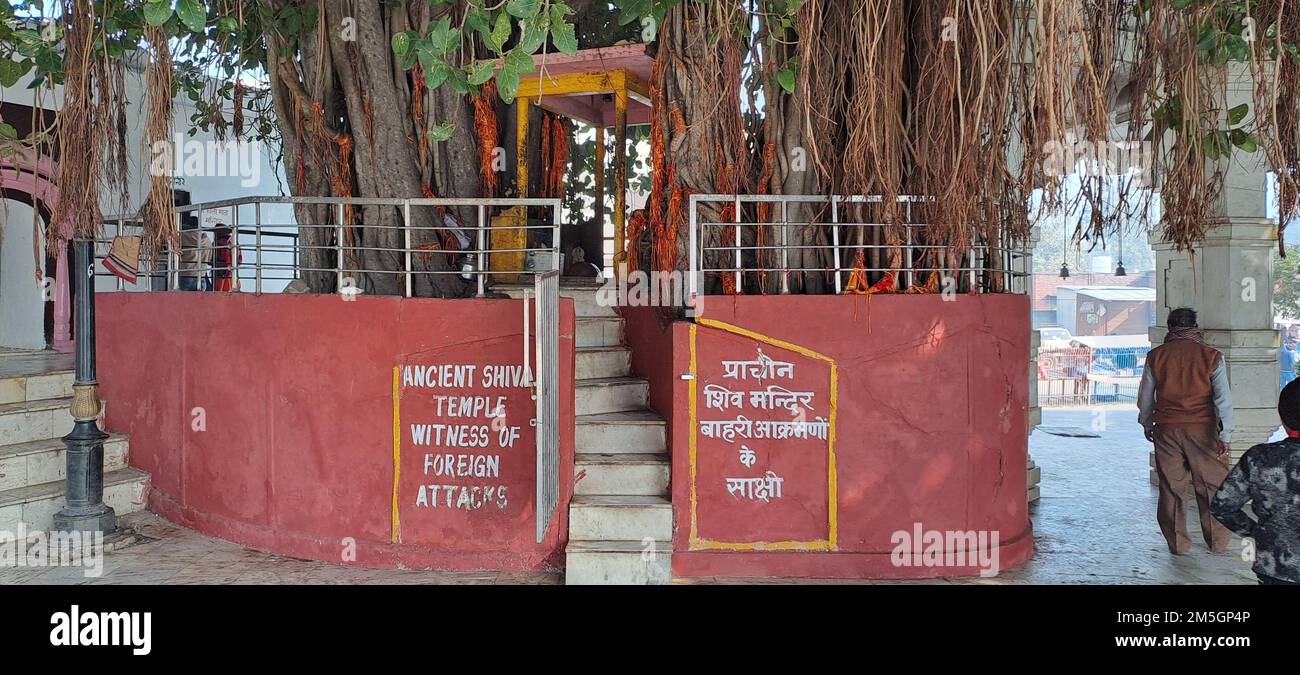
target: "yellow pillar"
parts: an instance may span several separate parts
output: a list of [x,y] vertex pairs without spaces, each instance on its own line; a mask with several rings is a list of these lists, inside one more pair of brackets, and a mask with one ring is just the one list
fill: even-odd
[[[528,207],[519,206],[504,212],[492,220],[491,247],[494,251],[509,250],[513,252],[491,254],[489,261],[489,270],[509,273],[494,275],[497,280],[509,283],[519,281],[518,272],[524,268],[525,254],[522,250],[528,248],[528,230],[521,228],[527,225]],[[528,196],[529,177],[527,151],[529,127],[529,116],[532,105],[531,98],[519,97],[516,101],[517,116],[516,175],[516,196],[522,199]]]

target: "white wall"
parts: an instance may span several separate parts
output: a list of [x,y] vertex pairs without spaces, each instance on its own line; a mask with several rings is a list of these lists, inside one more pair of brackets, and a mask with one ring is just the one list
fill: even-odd
[[[176,188],[190,191],[192,202],[198,203],[254,196],[277,196],[288,193],[288,182],[271,164],[280,149],[262,145],[252,157],[254,161],[243,174],[208,175],[206,168],[198,175],[188,175],[183,163],[173,168],[182,181],[177,181]],[[152,153],[143,143],[147,99],[144,73],[128,67],[125,78],[129,106],[127,113],[128,198],[126,215],[133,215],[148,196]],[[0,90],[0,96],[7,102],[56,110],[62,105],[62,87],[57,87],[53,93],[45,92],[42,99],[36,99],[34,90],[28,89],[30,74],[13,87]],[[212,134],[199,131],[192,137],[188,135],[189,121],[195,110],[188,98],[182,95],[174,100],[174,129],[181,134],[183,141],[214,141]],[[266,231],[297,232],[292,208],[287,206],[263,206],[263,222],[276,223],[277,227],[265,227]],[[245,292],[253,291],[254,236],[243,236],[240,241],[245,265],[240,271],[241,285]],[[115,194],[103,194],[99,203],[106,218],[120,214],[120,197]],[[292,264],[292,253],[268,253],[263,254],[263,263]],[[254,207],[240,208],[240,228],[252,228],[254,224]],[[112,291],[120,286],[115,278],[99,277],[96,288]],[[263,282],[263,292],[279,292],[287,280]],[[270,237],[263,239],[266,245],[283,244],[291,240]],[[122,290],[148,290],[147,282],[133,286],[124,286]],[[110,237],[116,234],[115,228],[107,227],[103,235]],[[288,276],[291,272],[278,270],[267,275]],[[99,255],[107,254],[107,245],[100,247]]]
[[38,284],[35,277],[37,263],[34,251],[33,209],[28,204],[4,198],[0,211],[0,347],[32,349],[40,349],[45,346],[44,331],[43,297],[44,287]]

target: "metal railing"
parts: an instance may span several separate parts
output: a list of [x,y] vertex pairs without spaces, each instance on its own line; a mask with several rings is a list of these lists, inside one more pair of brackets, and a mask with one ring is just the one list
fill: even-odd
[[1040,350],[1037,355],[1038,390],[1040,403],[1047,406],[1086,405],[1098,402],[1114,402],[1135,401],[1139,384],[1149,347],[1110,347],[1104,348],[1074,347],[1073,348]]
[[[483,296],[493,275],[508,277],[559,270],[563,261],[560,249],[560,199],[454,198],[390,199],[254,196],[177,207],[178,228],[182,231],[181,241],[153,260],[140,259],[138,279],[149,279],[148,288],[131,288],[119,278],[117,290],[207,290],[201,279],[223,280],[236,289],[251,278],[255,293],[272,292],[307,273],[333,274],[339,291],[346,292],[351,275],[397,275],[402,277],[405,297],[413,297],[415,279],[423,275],[456,275],[475,280],[477,295]],[[105,217],[104,236],[96,239],[96,259],[106,258],[115,236],[141,233],[143,225],[136,216]],[[324,207],[332,217],[324,222],[301,222],[293,206]],[[456,260],[443,269],[419,268],[414,256],[448,255]],[[365,223],[366,209],[393,208],[398,214],[389,224]],[[366,234],[399,231],[402,241],[400,246],[371,245]],[[382,266],[364,263],[367,252],[400,256],[400,263]],[[492,240],[510,231],[523,245],[492,246]],[[320,260],[315,251],[331,252],[334,264],[328,267],[303,261]],[[465,223],[449,212],[464,210],[474,213],[474,223]],[[440,243],[415,245],[422,233],[431,233]],[[529,209],[549,210],[549,218],[528,219]],[[509,210],[523,211],[523,216],[491,222]],[[200,223],[195,227],[180,227],[190,214]],[[101,266],[96,267],[97,276],[114,276]],[[211,220],[221,218],[218,224],[202,225],[206,216]],[[217,244],[218,235],[227,235],[229,243]]]
[[[935,273],[948,280],[945,287],[968,292],[1030,293],[1032,274],[1031,251],[1021,242],[975,240],[962,254],[959,262],[948,247],[931,243],[924,217],[925,206],[935,203],[931,197],[899,196],[892,217],[887,218],[882,197],[868,195],[846,196],[745,195],[699,194],[690,196],[689,287],[692,296],[708,292],[707,278],[728,275],[736,288],[745,288],[747,275],[777,274],[779,293],[792,293],[792,275],[823,274],[836,294],[843,293],[852,274],[857,271],[878,278],[889,273],[897,274],[898,291],[928,284]],[[790,233],[796,228],[813,228],[813,242],[795,243]],[[731,215],[729,220],[706,220],[701,208],[706,205],[713,211]],[[792,264],[792,260],[807,260],[806,251],[818,252],[822,265]],[[791,212],[811,213],[811,217],[791,219]],[[889,264],[871,264],[870,259],[889,259]],[[897,241],[889,241],[890,227]],[[760,209],[770,212],[760,220]],[[775,240],[769,243],[759,233]],[[945,259],[954,264],[937,264]]]

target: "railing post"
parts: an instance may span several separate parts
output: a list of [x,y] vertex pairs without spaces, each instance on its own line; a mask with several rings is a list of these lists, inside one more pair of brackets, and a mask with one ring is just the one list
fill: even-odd
[[479,204],[477,208],[477,231],[476,242],[477,253],[475,257],[477,268],[477,297],[485,297],[485,271],[487,266],[486,261],[486,214],[484,205]]
[[690,300],[693,304],[699,293],[698,278],[703,275],[699,270],[699,258],[697,250],[697,225],[697,206],[698,202],[695,196],[690,196],[689,231],[689,263],[690,267],[688,283]]
[[231,225],[232,233],[230,244],[229,256],[230,260],[232,284],[232,290],[237,290],[240,288],[239,265],[239,252],[240,248],[239,243],[240,234],[239,227],[239,208],[237,204],[231,206],[231,213],[232,221]]
[[788,209],[788,202],[784,197],[781,201],[782,222],[781,224],[782,258],[781,294],[790,294],[789,281],[789,272],[790,266],[789,262],[788,231],[789,224]]
[[[195,253],[195,260],[196,286],[195,291],[203,291],[203,250],[204,240],[203,211],[201,206],[197,210],[197,249]],[[211,255],[209,262],[210,268],[207,272],[213,275],[213,287],[215,291],[215,275],[216,257],[215,232],[213,232],[212,240]]]
[[[405,297],[409,298],[413,296],[412,289],[412,255],[411,251],[412,247],[412,241],[410,225],[410,199],[403,199],[403,208],[404,255],[405,275]],[[435,236],[437,236],[437,230],[435,230]]]
[[256,294],[262,294],[262,276],[263,274],[261,216],[261,202],[256,202],[255,207],[255,290]]
[[[554,205],[551,206],[552,216],[552,235],[553,269],[562,274],[561,265],[562,252],[560,246],[561,227],[560,216],[560,209]],[[603,271],[603,244],[602,249],[599,253],[601,262],[600,266]],[[603,240],[603,231],[602,233],[602,242]]]
[[[124,225],[124,218],[119,215],[115,236],[121,236]],[[119,292],[124,290],[124,282],[122,278],[115,275],[116,281],[116,285]],[[110,243],[110,253],[111,251],[111,241]]]
[[337,291],[342,292],[344,285],[344,248],[343,244],[344,230],[343,226],[344,214],[344,205],[339,202],[337,210],[336,239],[337,263]]
[[75,260],[72,273],[75,286],[75,377],[71,410],[74,421],[73,430],[63,438],[66,448],[66,505],[54,515],[55,531],[103,532],[106,536],[116,531],[116,518],[114,510],[103,503],[103,444],[108,435],[98,428],[97,421],[100,409],[97,393],[95,353],[94,270],[94,240],[75,240]]
[[835,291],[837,295],[842,293],[841,260],[839,231],[838,196],[831,195],[832,229],[832,240],[834,264],[835,268],[834,279]]
[[743,293],[743,284],[742,240],[740,225],[741,221],[741,199],[737,194],[734,204],[734,213],[733,217],[735,232],[735,266],[736,264],[735,279],[736,288],[738,294]]
[[905,226],[906,240],[906,250],[905,261],[907,268],[907,288],[915,287],[913,242],[914,244],[912,227],[913,219],[913,202],[909,199],[906,203],[906,222]]

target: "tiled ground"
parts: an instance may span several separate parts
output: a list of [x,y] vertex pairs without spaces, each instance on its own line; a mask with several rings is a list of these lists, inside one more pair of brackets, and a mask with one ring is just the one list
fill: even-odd
[[340,566],[273,555],[207,536],[170,523],[150,513],[143,512],[126,516],[121,521],[144,537],[144,541],[106,553],[102,577],[88,577],[81,567],[0,569],[0,584],[394,584],[438,585],[557,584],[563,580],[558,573],[438,572],[403,570],[375,570]]
[[[1030,563],[992,579],[940,580],[931,583],[1027,584],[1254,584],[1248,565],[1235,554],[1216,556],[1208,553],[1195,530],[1193,555],[1179,558],[1169,554],[1154,520],[1155,488],[1148,483],[1148,445],[1136,423],[1136,410],[1131,408],[1045,409],[1043,425],[1096,428],[1101,438],[1067,438],[1034,432],[1030,452],[1043,471],[1042,500],[1030,510],[1034,521],[1037,551]],[[298,583],[319,584],[548,584],[561,582],[559,574],[455,573],[350,568],[286,558],[252,550],[178,527],[149,514],[139,514],[123,519],[141,534],[155,539],[108,553],[102,578],[86,578],[80,568],[30,569],[0,569],[0,584],[63,584],[86,583],[132,584]],[[678,580],[684,583],[791,583],[784,579],[708,579]],[[843,583],[834,581],[807,580],[799,583]],[[1196,515],[1191,512],[1188,523],[1195,529]],[[1236,541],[1229,550],[1239,551]]]

